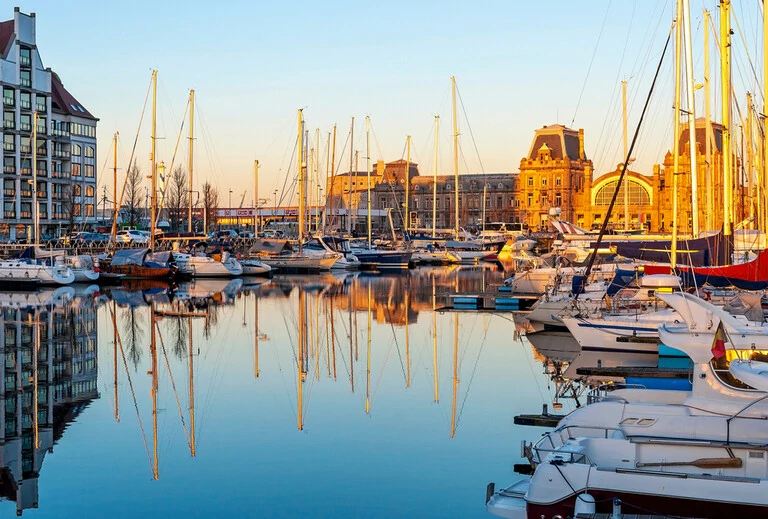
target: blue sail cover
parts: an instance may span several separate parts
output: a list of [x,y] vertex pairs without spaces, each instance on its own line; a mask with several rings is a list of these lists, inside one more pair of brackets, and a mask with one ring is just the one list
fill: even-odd
[[[724,264],[725,257],[721,233],[703,238],[684,240],[677,240],[677,264],[698,267],[703,267]],[[611,244],[609,239],[607,244],[615,247],[618,254],[624,257],[651,262],[670,263],[672,240],[617,242]]]

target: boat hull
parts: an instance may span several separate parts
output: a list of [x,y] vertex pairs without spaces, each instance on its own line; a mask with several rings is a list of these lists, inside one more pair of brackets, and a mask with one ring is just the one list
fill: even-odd
[[316,258],[300,256],[276,256],[260,258],[260,261],[274,269],[278,269],[281,271],[299,271],[308,272],[329,271],[337,260],[337,257],[330,257]]
[[151,267],[139,265],[121,265],[119,266],[110,266],[105,268],[105,271],[111,274],[120,274],[126,279],[170,279],[174,276],[175,270],[168,267]]
[[361,268],[408,268],[413,254],[411,251],[387,251],[364,250],[355,252],[356,256],[361,263]]

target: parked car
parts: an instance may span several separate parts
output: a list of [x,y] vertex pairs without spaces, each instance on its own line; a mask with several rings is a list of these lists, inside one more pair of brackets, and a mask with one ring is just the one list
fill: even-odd
[[228,241],[233,240],[238,237],[237,231],[230,229],[226,230],[221,230],[215,233],[215,238],[222,241]]
[[133,230],[121,230],[116,233],[116,240],[118,243],[122,243],[145,244],[149,243],[149,233],[145,231],[140,231],[135,229]]

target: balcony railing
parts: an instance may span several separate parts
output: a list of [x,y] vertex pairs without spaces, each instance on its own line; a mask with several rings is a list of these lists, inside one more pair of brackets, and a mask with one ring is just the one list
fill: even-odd
[[39,112],[46,113],[47,111],[47,105],[45,104],[36,104],[36,111]]
[[47,129],[48,128],[44,125],[38,125],[37,128],[37,134],[40,135],[46,135]]
[[47,198],[48,196],[47,191],[38,191],[37,194],[38,199],[43,198]]
[[24,144],[20,145],[20,149],[21,153],[24,153],[29,154],[32,152],[32,148],[31,145],[22,145]]
[[15,211],[4,211],[4,218],[8,219],[11,218],[16,218],[16,214]]
[[3,105],[7,107],[15,107],[15,97],[5,97],[4,95],[3,100]]
[[52,194],[52,199],[55,200],[64,199],[64,193],[54,191]]
[[47,156],[47,146],[40,146],[39,148],[38,146],[37,154],[40,156]]
[[56,137],[70,137],[70,132],[66,130],[58,129],[52,129],[51,134]]
[[15,165],[4,165],[3,170],[4,173],[11,174],[15,174],[16,170],[16,169]]
[[9,143],[5,142],[4,141],[3,146],[4,151],[11,152],[15,152],[15,144],[13,143]]
[[31,57],[27,56],[20,56],[20,65],[26,67],[30,67],[31,65]]
[[3,123],[3,128],[6,129],[15,129],[15,121],[11,120],[4,120]]
[[71,178],[70,172],[68,171],[53,171],[52,174],[52,178],[63,179],[67,179]]
[[20,108],[24,110],[30,110],[31,108],[31,101],[25,100],[20,100]]
[[14,189],[4,189],[3,192],[4,197],[15,197],[16,193],[16,190]]
[[67,150],[55,149],[53,151],[53,157],[56,158],[69,158],[70,156],[70,151]]

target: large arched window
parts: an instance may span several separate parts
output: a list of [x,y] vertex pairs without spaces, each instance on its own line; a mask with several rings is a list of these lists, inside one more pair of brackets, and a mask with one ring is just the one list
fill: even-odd
[[[644,186],[635,180],[629,179],[629,203],[633,206],[647,206],[651,204],[649,193]],[[610,181],[599,188],[595,196],[595,200],[594,205],[599,206],[609,206],[616,189],[617,181]],[[623,203],[624,197],[624,190],[627,183],[625,180],[619,190],[617,202]]]

